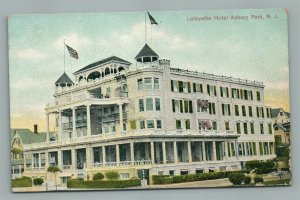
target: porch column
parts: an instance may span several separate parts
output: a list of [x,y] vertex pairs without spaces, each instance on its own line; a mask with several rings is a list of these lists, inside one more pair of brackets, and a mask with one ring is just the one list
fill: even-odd
[[154,150],[154,142],[153,141],[151,142],[150,143],[151,157],[151,164],[155,164],[155,159],[154,155],[155,157]]
[[202,144],[202,153],[203,161],[206,161],[206,154],[205,141],[203,141]]
[[72,109],[72,139],[73,141],[76,137],[76,109],[74,106]]
[[132,141],[130,144],[130,151],[131,165],[134,165],[134,159],[135,161],[134,154],[134,144]]
[[228,154],[229,156],[228,151],[228,142],[227,141],[223,142],[225,143],[225,148],[224,146],[225,150],[225,159],[228,160],[229,158]]
[[164,140],[162,143],[163,159],[163,164],[166,164],[167,163],[166,156],[166,144]]
[[237,141],[234,142],[235,149],[236,155],[235,153],[237,160],[239,158],[239,154],[238,143]]
[[40,171],[41,167],[41,153],[38,153],[39,158],[38,163],[39,161],[39,167],[38,167]]
[[49,154],[48,150],[46,150],[45,155],[45,166],[46,172],[49,166]]
[[91,126],[90,111],[90,105],[86,105],[87,119],[87,135],[88,137],[91,136]]
[[216,141],[213,141],[212,154],[212,159],[213,161],[217,160],[216,153]]
[[75,170],[76,168],[76,151],[74,146],[72,146],[71,151],[71,157],[72,169]]
[[62,158],[61,149],[58,149],[57,153],[58,163],[57,163],[59,168],[62,169]]
[[86,147],[86,165],[87,169],[90,169],[91,167],[91,147],[92,146],[88,145]]
[[116,163],[118,167],[120,162],[120,157],[119,144],[116,144]]
[[173,142],[174,156],[174,163],[178,163],[178,159],[177,150],[177,145],[176,141]]
[[103,163],[103,167],[105,167],[106,161],[106,155],[105,146],[102,146],[102,157]]
[[31,170],[33,170],[34,161],[33,154],[31,154]]
[[191,142],[189,141],[187,142],[188,154],[188,162],[192,163],[190,162],[192,162],[192,157],[191,146]]
[[63,129],[62,124],[62,112],[60,109],[59,114],[59,133],[57,137],[57,139],[60,143],[62,137],[62,133]]
[[46,113],[46,129],[47,133],[46,138],[46,142],[48,145],[49,141],[49,113]]
[[124,131],[123,126],[123,117],[122,104],[119,104],[119,125],[120,129],[119,127],[121,133],[122,132]]

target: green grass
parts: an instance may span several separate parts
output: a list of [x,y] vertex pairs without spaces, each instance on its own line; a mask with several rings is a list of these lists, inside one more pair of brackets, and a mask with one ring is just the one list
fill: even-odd
[[286,185],[284,184],[290,185],[291,179],[282,179],[284,180],[279,180],[269,181],[265,181],[264,184],[265,186],[269,186],[282,185]]

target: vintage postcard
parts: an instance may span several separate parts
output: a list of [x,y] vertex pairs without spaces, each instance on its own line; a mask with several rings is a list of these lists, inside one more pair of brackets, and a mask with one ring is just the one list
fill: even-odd
[[9,65],[10,71],[11,161],[12,191],[19,192],[86,190],[145,189],[274,186],[291,184],[290,128],[288,41],[287,9],[252,9],[246,10],[195,11],[158,12],[154,11],[119,13],[29,15],[17,15],[9,17]]

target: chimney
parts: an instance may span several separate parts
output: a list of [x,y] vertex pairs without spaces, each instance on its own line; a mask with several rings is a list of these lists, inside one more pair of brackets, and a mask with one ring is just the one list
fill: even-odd
[[34,133],[37,134],[38,134],[38,125],[36,124],[34,124]]

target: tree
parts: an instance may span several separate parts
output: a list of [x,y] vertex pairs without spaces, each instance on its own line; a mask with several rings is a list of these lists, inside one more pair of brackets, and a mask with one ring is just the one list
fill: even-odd
[[47,171],[53,173],[54,173],[55,179],[55,183],[56,189],[57,191],[57,185],[56,176],[56,172],[59,172],[60,170],[61,169],[57,166],[52,166],[48,167]]

